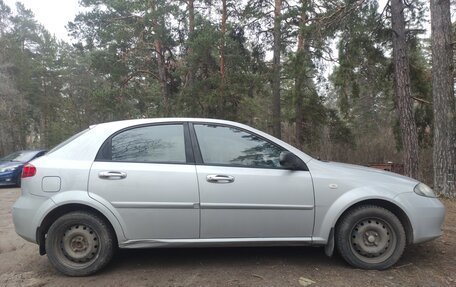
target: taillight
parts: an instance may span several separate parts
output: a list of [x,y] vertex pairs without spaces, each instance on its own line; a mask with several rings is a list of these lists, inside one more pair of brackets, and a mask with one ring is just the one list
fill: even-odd
[[26,164],[23,168],[21,178],[33,177],[36,173],[36,167],[31,164]]

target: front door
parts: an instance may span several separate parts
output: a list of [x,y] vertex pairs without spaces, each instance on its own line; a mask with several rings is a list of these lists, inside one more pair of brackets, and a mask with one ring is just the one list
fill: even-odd
[[90,195],[94,197],[100,197],[109,202],[119,213],[124,224],[124,229],[127,239],[199,238],[199,199],[195,165],[188,160],[188,148],[185,149],[184,124],[166,124],[134,127],[115,134],[107,140],[92,166],[90,173],[89,188]]
[[200,191],[201,217],[201,238],[254,238],[287,237],[312,237],[314,218],[314,198],[312,180],[309,172],[304,170],[286,170],[280,166],[279,157],[284,148],[251,132],[234,127],[211,124],[202,124],[194,123],[194,130],[200,152],[201,162],[197,167],[197,172]]

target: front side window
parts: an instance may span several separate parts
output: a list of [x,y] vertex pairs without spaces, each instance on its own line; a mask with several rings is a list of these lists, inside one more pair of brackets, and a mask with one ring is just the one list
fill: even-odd
[[194,126],[202,156],[204,164],[221,165],[226,165],[252,167],[259,168],[281,168],[279,161],[280,154],[284,149],[254,134],[232,127],[202,124],[195,124]]
[[130,129],[120,133],[114,136],[111,141],[111,151],[112,161],[131,162],[148,162],[171,163],[186,163],[184,133],[183,125],[160,125],[158,126],[149,126]]

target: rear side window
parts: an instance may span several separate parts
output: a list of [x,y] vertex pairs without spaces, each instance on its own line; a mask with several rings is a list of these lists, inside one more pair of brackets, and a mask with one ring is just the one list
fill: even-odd
[[149,126],[130,129],[122,132],[111,138],[111,157],[112,161],[129,162],[145,162],[168,163],[186,163],[185,149],[184,132],[183,125],[161,125],[157,126]]

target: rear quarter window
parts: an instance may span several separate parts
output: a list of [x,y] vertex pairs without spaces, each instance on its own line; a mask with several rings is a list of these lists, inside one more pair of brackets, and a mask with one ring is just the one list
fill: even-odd
[[66,145],[84,134],[91,129],[88,128],[72,136],[66,140],[62,142],[50,150],[47,154],[50,154],[58,150]]

